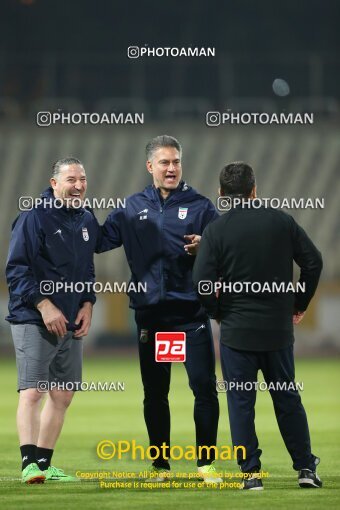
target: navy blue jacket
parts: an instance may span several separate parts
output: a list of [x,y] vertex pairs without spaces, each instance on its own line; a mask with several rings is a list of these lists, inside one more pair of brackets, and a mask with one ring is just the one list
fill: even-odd
[[[80,292],[60,291],[51,295],[45,295],[40,293],[40,282],[45,280],[55,282],[65,282],[69,283],[94,281],[94,273],[93,256],[99,230],[98,223],[91,212],[83,208],[75,209],[67,208],[46,207],[42,204],[31,210],[20,214],[13,224],[6,270],[6,274],[10,297],[9,304],[9,314],[5,319],[12,323],[28,323],[43,324],[42,317],[35,305],[44,298],[49,298],[63,313],[69,322],[68,329],[71,329],[81,305],[85,301],[95,302],[95,294],[91,291]],[[49,201],[54,199],[52,188],[48,188],[41,196]]]
[[212,202],[182,181],[176,190],[172,191],[165,201],[161,197],[160,192],[152,185],[147,186],[144,191],[133,195],[126,199],[126,207],[115,209],[108,217],[101,230],[101,238],[96,251],[103,252],[123,245],[131,272],[131,282],[136,283],[141,282],[147,284],[147,292],[142,292],[129,291],[130,308],[138,309],[168,301],[175,301],[198,302],[197,295],[192,283],[192,270],[195,258],[187,254],[184,249],[184,244],[189,244],[183,237],[187,234],[196,234],[201,235],[206,225],[219,216]]

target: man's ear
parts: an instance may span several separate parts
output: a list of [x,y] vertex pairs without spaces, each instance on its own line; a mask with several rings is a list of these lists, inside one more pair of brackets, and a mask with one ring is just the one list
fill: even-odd
[[52,177],[51,179],[50,177],[50,183],[52,188],[55,189],[56,185],[56,179]]
[[256,198],[256,187],[255,184],[251,191],[249,197],[251,199],[252,199]]
[[146,160],[146,165],[147,171],[151,174],[153,174],[152,166],[152,162],[148,160],[147,162]]
[[218,196],[223,196],[221,188],[219,186],[218,191]]

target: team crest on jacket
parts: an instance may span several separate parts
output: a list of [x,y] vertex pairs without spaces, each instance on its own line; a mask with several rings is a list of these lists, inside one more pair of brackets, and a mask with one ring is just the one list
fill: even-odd
[[89,239],[89,235],[88,231],[86,227],[83,227],[82,229],[82,233],[84,241],[88,241]]
[[188,208],[181,208],[180,206],[178,213],[178,218],[183,220],[184,219],[187,217]]

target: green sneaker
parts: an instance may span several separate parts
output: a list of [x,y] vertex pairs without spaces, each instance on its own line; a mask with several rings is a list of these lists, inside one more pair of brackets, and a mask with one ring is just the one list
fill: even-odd
[[201,476],[199,477],[204,480],[205,483],[214,484],[218,484],[223,482],[223,479],[219,477],[215,467],[214,468],[213,463],[211,464],[198,467],[198,472]]
[[150,475],[145,481],[148,482],[163,482],[169,479],[170,470],[169,469],[154,467],[156,466],[152,466],[149,471]]
[[41,471],[36,463],[30,463],[22,472],[22,483],[30,484],[43,483],[44,483],[46,477],[43,471]]
[[60,469],[53,466],[49,466],[47,470],[43,471],[45,475],[46,479],[46,481],[50,481],[69,482],[78,481],[78,478],[68,475],[65,474],[64,471]]

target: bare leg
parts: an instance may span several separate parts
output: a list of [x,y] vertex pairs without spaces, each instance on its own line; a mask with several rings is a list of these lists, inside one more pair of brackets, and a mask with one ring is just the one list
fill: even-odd
[[17,413],[17,426],[20,445],[32,444],[36,445],[38,440],[40,424],[40,408],[44,394],[39,392],[34,387],[20,391],[19,401]]
[[54,449],[57,440],[60,434],[64,421],[65,413],[72,400],[74,393],[73,391],[61,390],[50,390],[46,403],[41,413],[40,422],[40,429],[38,437],[37,446],[43,448]]

